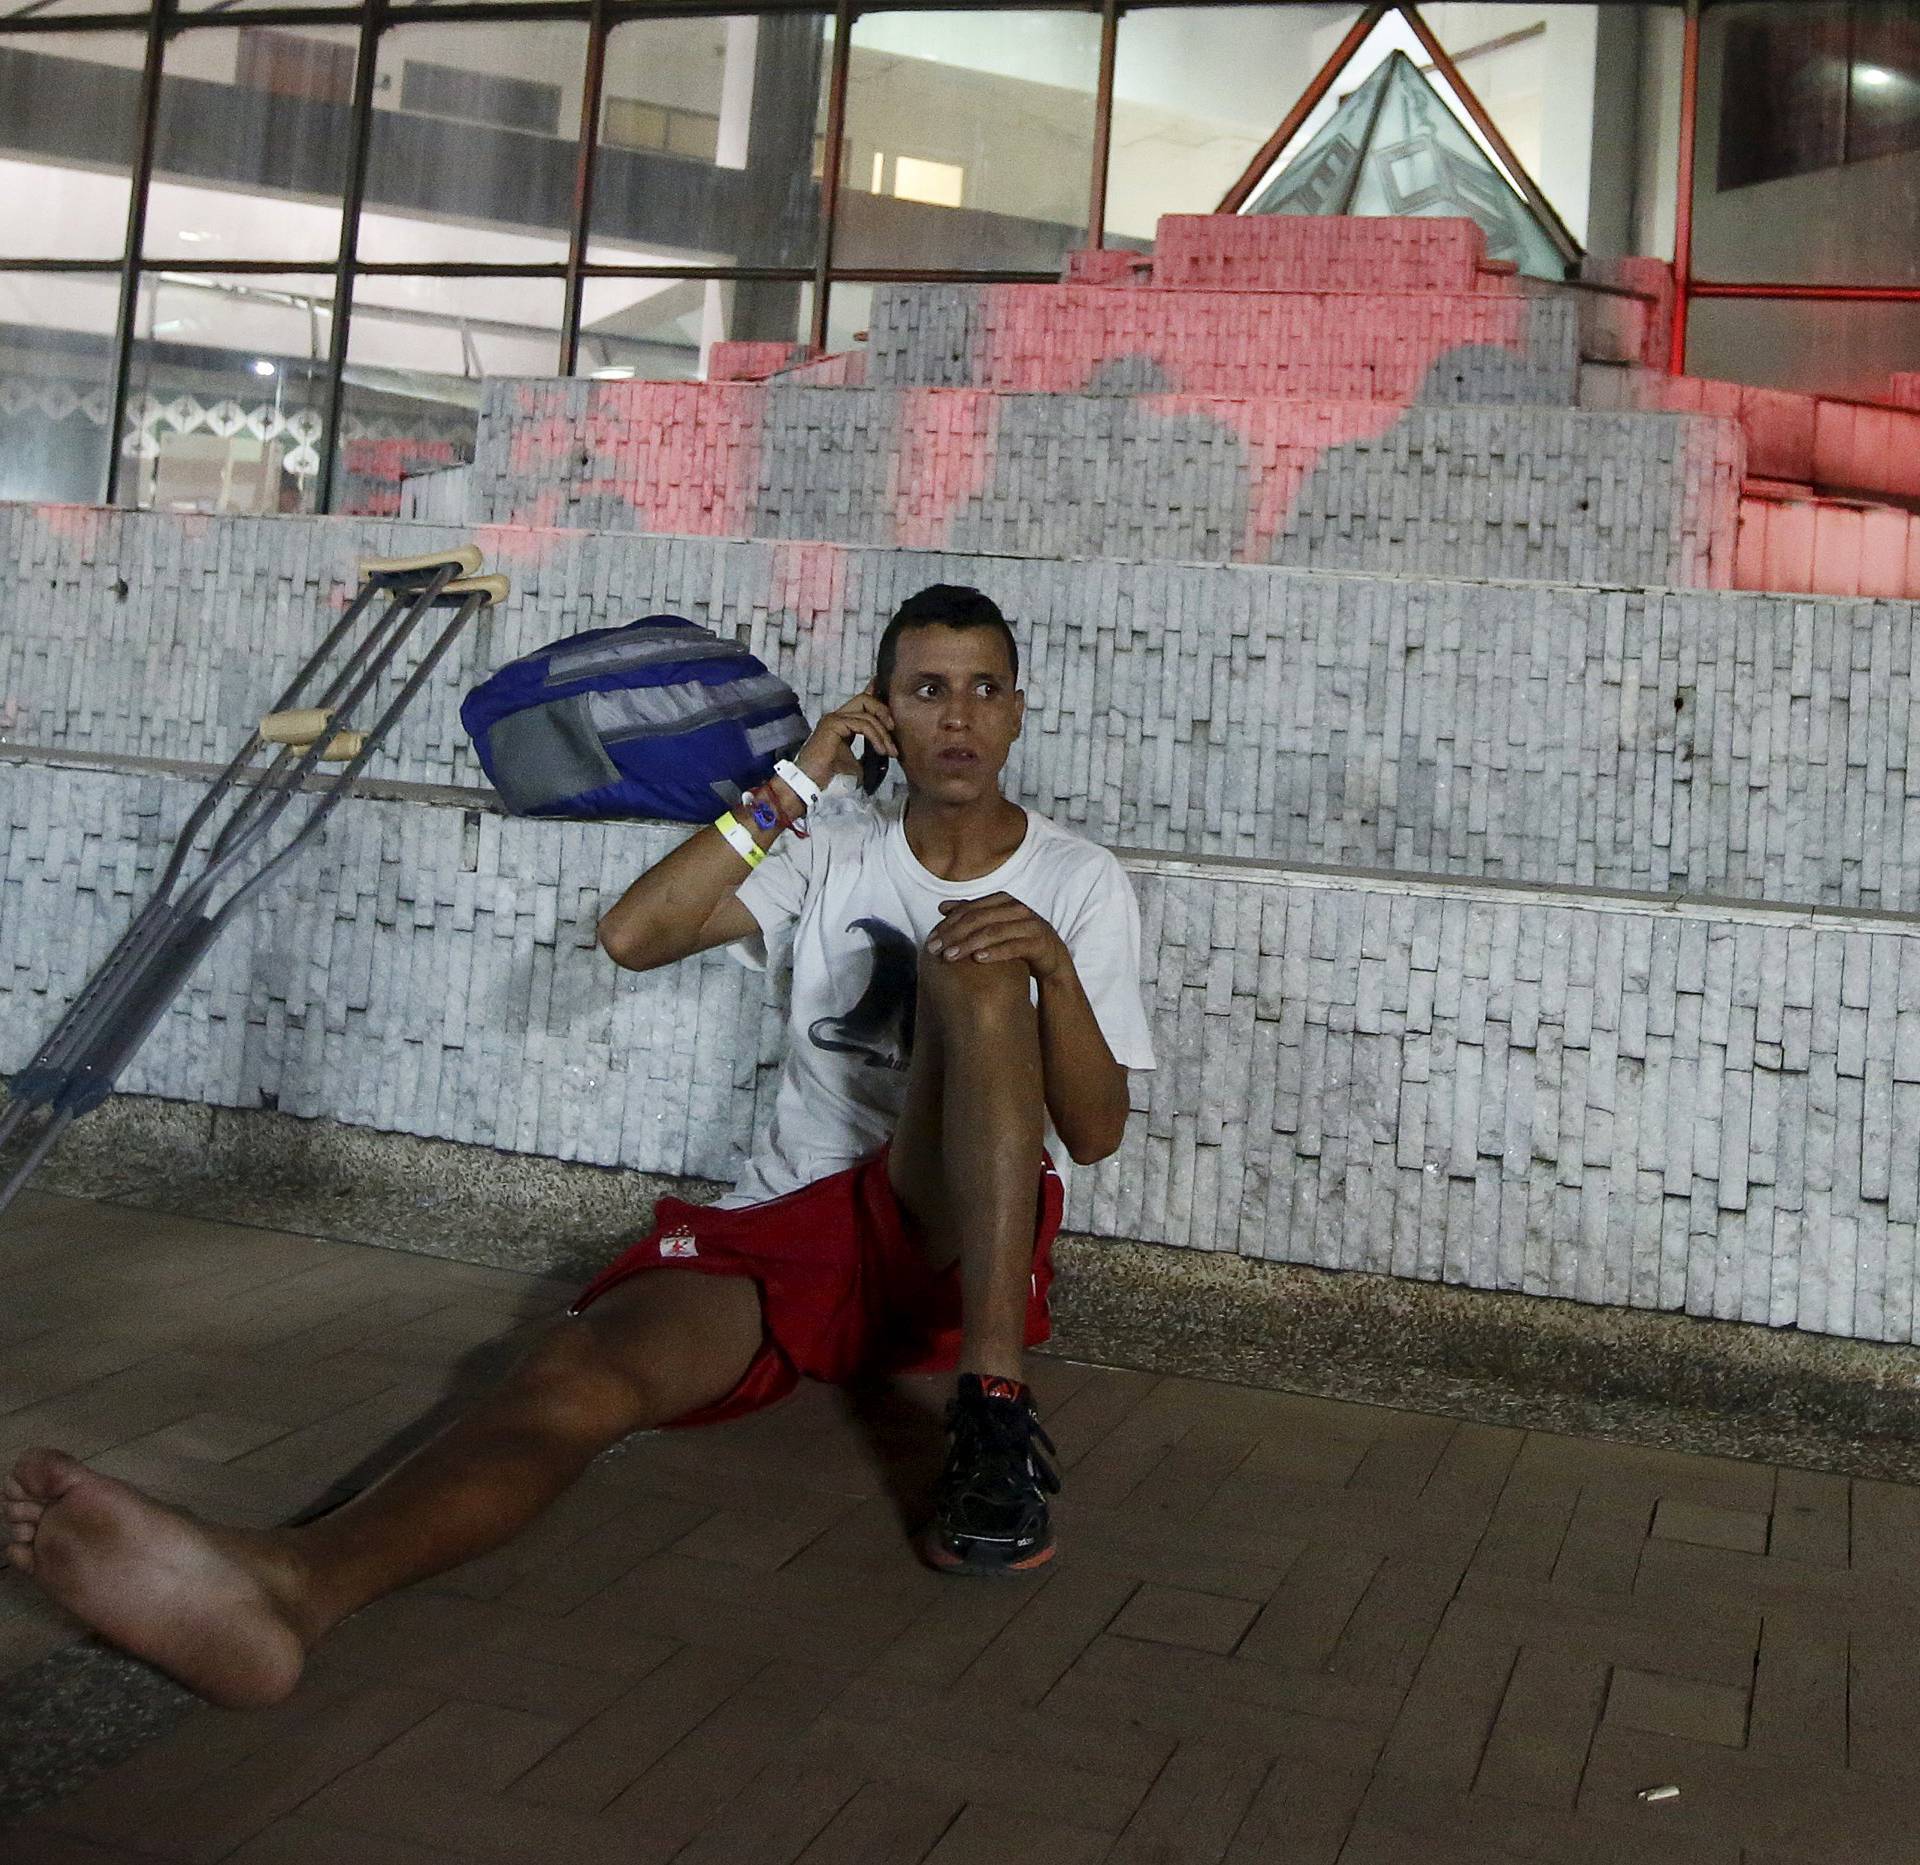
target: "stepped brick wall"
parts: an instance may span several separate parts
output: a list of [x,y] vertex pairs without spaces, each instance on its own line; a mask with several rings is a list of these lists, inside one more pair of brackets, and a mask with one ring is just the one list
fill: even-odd
[[[1658,378],[1667,280],[1646,262],[1621,262],[1574,291],[1506,276],[1461,223],[1170,221],[1156,253],[1075,257],[1061,286],[879,287],[866,349],[801,363],[788,345],[723,348],[708,387],[496,386],[474,467],[399,497],[465,526],[0,508],[16,576],[0,646],[0,1068],[25,1056],[128,913],[173,824],[346,598],[353,560],[473,537],[515,589],[445,664],[319,848],[251,910],[165,1021],[127,1086],[671,1172],[724,1176],[769,1087],[783,1031],[769,988],[715,955],[661,980],[621,976],[591,946],[599,909],[681,830],[504,821],[481,789],[454,714],[459,693],[512,654],[575,631],[666,609],[742,634],[817,710],[863,684],[885,615],[932,580],[985,586],[1022,627],[1032,706],[1010,793],[1120,849],[1141,894],[1159,1073],[1138,1079],[1124,1152],[1074,1184],[1071,1221],[1101,1234],[1911,1341],[1920,1194],[1920,798],[1912,603],[1920,575],[1911,547],[1913,412]],[[1820,597],[1657,586],[1794,579]]]
[[480,522],[788,538],[1059,557],[1164,558],[1711,587],[1730,584],[1743,451],[1735,424],[1702,416],[1592,415],[1559,409],[1428,406],[1163,395],[1068,396],[956,390],[823,388],[785,383],[712,385],[578,380],[492,384],[469,486],[468,515]]
[[319,639],[324,614],[346,600],[358,555],[407,555],[472,535],[515,583],[514,601],[461,642],[369,774],[435,785],[483,781],[456,718],[458,696],[506,659],[572,632],[668,610],[747,639],[817,713],[864,684],[883,621],[906,595],[936,580],[982,585],[1001,601],[1025,640],[1029,727],[1008,774],[1012,794],[1105,842],[1158,849],[1582,885],[1920,910],[1920,673],[1913,655],[1914,605],[1159,565],[1083,565],[827,546],[280,519],[176,520],[165,515],[0,508],[0,543],[24,578],[14,626],[0,642],[0,692],[11,697],[13,742],[153,757],[218,761]]
[[[1477,884],[1220,869],[1139,856],[1127,863],[1143,909],[1145,984],[1161,1068],[1132,1080],[1135,1113],[1119,1155],[1073,1177],[1067,1222],[1098,1234],[1899,1341],[1913,1340],[1920,1183],[1920,933],[1908,922],[1532,895]],[[451,802],[350,802],[283,886],[251,905],[170,1011],[124,1081],[128,1090],[282,1111],[672,1174],[725,1178],[768,1105],[784,1022],[761,982],[718,954],[649,978],[618,973],[592,946],[596,915],[677,831],[511,821]],[[0,890],[11,935],[0,958],[0,1066],[15,1066],[99,958],[201,787],[178,777],[0,763]]]

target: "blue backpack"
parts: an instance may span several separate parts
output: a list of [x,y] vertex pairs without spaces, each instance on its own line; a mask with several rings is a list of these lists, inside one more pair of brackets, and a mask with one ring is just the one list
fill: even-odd
[[664,614],[565,638],[508,664],[466,696],[459,715],[492,785],[515,814],[585,818],[657,817],[700,822],[737,803],[743,789],[767,780],[776,760],[798,750],[810,731],[792,689],[746,649],[678,616]]

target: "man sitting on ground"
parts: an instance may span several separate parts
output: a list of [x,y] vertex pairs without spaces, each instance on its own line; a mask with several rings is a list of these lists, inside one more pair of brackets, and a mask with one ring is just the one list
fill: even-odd
[[[770,1123],[735,1190],[710,1207],[662,1199],[655,1229],[603,1272],[501,1385],[366,1491],[309,1524],[262,1533],[211,1525],[164,1507],[53,1449],[25,1453],[5,1486],[10,1560],[95,1630],[225,1706],[267,1705],[289,1693],[314,1642],[359,1606],[502,1545],[552,1503],[598,1454],[633,1431],[735,1417],[784,1397],[803,1376],[832,1380],[885,1371],[960,1369],[924,1559],[955,1573],[1028,1571],[1053,1555],[1047,1495],[1058,1488],[1022,1374],[1023,1348],[1047,1337],[1048,1253],[1064,1195],[1051,1153],[1089,1164],[1119,1146],[1128,1112],[1127,1068],[1154,1066],[1138,985],[1139,917],[1129,886],[1112,855],[1002,797],[998,778],[1025,716],[1015,641],[998,608],[976,590],[937,585],[906,601],[883,634],[872,686],[821,721],[787,775],[675,849],[635,882],[600,924],[600,944],[621,966],[645,972],[725,944],[752,965],[792,958],[790,1043]],[[824,783],[856,771],[855,738],[902,764],[906,802],[803,820]]]

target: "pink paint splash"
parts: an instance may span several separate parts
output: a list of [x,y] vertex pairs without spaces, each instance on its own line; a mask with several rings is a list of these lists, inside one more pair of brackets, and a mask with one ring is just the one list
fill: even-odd
[[773,558],[767,606],[810,630],[824,623],[837,624],[846,607],[848,584],[848,550],[844,545],[826,542],[781,540],[772,545]]
[[903,548],[940,549],[948,544],[955,515],[987,489],[997,444],[1001,397],[977,390],[908,389],[898,391],[893,473],[893,542]]

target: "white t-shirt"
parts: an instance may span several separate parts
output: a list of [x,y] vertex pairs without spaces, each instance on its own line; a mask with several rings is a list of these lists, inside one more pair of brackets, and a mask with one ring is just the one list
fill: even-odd
[[[809,838],[785,835],[739,890],[763,935],[729,948],[750,969],[793,963],[788,1047],[770,1125],[722,1207],[759,1203],[844,1169],[869,1155],[891,1137],[904,1103],[920,948],[941,919],[940,902],[1006,892],[1045,918],[1064,939],[1110,1053],[1126,1069],[1156,1066],[1139,984],[1140,922],[1132,888],[1112,853],[1030,811],[1021,845],[995,871],[964,882],[945,881],[920,865],[904,834],[904,798],[823,815]],[[1066,1153],[1048,1122],[1045,1144],[1064,1172]]]

